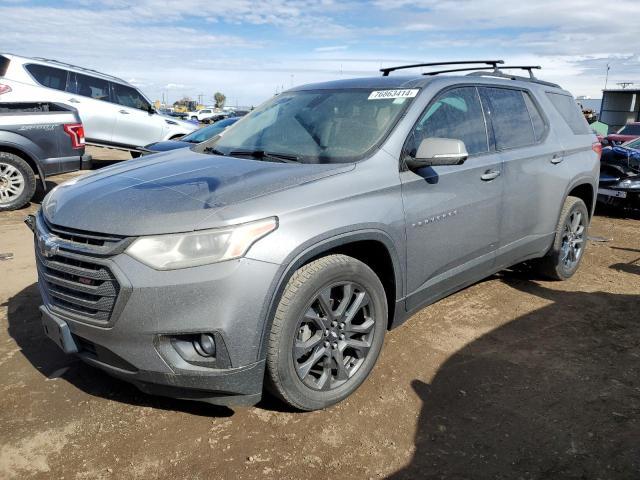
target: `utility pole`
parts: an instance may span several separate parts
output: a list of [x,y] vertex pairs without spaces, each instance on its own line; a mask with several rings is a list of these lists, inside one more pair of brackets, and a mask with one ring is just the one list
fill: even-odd
[[608,63],[607,62],[606,68],[606,72],[605,83],[604,90],[606,90],[607,89],[608,79],[609,72],[610,68],[610,64]]

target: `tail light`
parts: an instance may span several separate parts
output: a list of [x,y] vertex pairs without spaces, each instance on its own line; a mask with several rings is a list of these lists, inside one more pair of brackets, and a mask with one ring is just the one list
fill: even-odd
[[600,157],[602,153],[602,144],[599,142],[593,142],[592,145],[592,150]]
[[10,86],[5,84],[0,84],[0,95],[11,92],[12,90]]
[[72,149],[80,149],[85,147],[85,142],[84,127],[80,122],[75,124],[65,124],[63,127],[65,132],[70,136],[72,144]]

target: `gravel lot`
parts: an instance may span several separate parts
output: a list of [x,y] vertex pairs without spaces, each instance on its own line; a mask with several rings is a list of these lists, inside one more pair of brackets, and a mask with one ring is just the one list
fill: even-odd
[[[11,252],[15,258],[0,263],[0,478],[63,478],[67,479],[150,478],[338,478],[578,478],[583,479],[640,478],[640,214],[597,213],[590,234],[610,241],[590,242],[579,273],[568,282],[546,282],[526,272],[503,272],[422,310],[403,326],[389,333],[380,360],[370,379],[350,399],[324,412],[294,413],[268,397],[255,407],[231,409],[148,396],[60,352],[41,332],[31,234],[22,223],[24,215],[37,209],[41,193],[33,204],[17,212],[0,213],[0,253]],[[93,157],[107,160],[129,157],[116,151],[93,149]],[[76,174],[51,179],[51,185]]]

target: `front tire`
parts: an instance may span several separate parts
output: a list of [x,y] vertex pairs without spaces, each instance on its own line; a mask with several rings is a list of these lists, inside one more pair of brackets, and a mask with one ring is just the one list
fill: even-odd
[[569,196],[564,203],[556,229],[554,242],[550,251],[538,262],[538,271],[543,275],[555,280],[566,280],[572,277],[577,270],[582,259],[586,245],[589,222],[589,213],[585,204],[581,198]]
[[272,324],[267,355],[267,385],[276,396],[294,408],[307,411],[325,408],[341,401],[353,393],[367,377],[373,368],[382,347],[387,324],[387,306],[384,288],[376,274],[364,263],[354,258],[343,255],[330,255],[318,259],[298,269],[288,282],[282,295]]
[[36,181],[34,172],[24,159],[14,154],[7,152],[0,152],[0,211],[14,210],[22,207],[28,203],[33,197],[36,187]]

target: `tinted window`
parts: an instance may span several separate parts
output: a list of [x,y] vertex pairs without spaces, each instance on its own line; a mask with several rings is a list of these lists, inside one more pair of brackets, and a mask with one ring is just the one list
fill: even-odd
[[534,133],[536,142],[540,141],[544,135],[546,128],[545,123],[540,112],[528,93],[523,92],[523,96],[529,113],[534,130]]
[[477,91],[475,87],[463,87],[449,90],[439,96],[425,111],[407,140],[405,151],[411,156],[415,156],[418,147],[425,138],[442,138],[457,139],[463,141],[470,155],[487,152],[488,146],[485,124],[482,110]]
[[512,89],[484,87],[480,91],[485,108],[489,110],[496,146],[498,150],[535,144],[533,126],[521,91]]
[[80,95],[100,100],[109,101],[109,85],[107,81],[94,77],[80,74],[76,74],[77,88],[77,93]]
[[149,104],[144,98],[136,89],[116,83],[112,83],[115,102],[121,105],[133,108],[140,109],[145,111],[149,109]]
[[575,135],[591,134],[589,126],[573,98],[569,95],[547,92],[548,98],[563,118]]
[[68,71],[44,65],[31,64],[24,66],[27,70],[35,79],[40,85],[51,88],[64,91],[67,83],[67,72]]
[[640,135],[640,124],[629,124],[624,127],[618,132],[619,134],[628,135]]
[[7,72],[10,61],[7,57],[0,55],[0,76],[4,76]]

